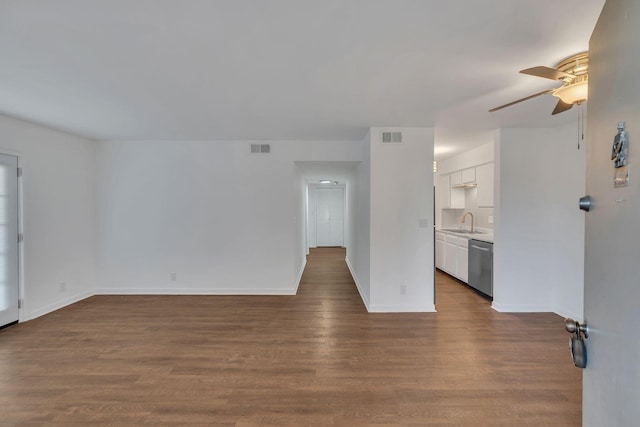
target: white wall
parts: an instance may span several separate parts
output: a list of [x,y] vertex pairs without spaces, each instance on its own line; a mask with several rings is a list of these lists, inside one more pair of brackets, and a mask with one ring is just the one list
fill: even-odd
[[[358,141],[336,142],[271,141],[271,155],[249,154],[249,141],[142,141],[108,141],[98,143],[98,204],[100,213],[98,223],[99,293],[291,294],[295,292],[299,275],[304,265],[303,175],[296,171],[295,161],[317,161],[360,160],[362,144]],[[171,273],[176,273],[176,281],[171,280]]]
[[577,206],[578,199],[584,194],[585,172],[585,149],[577,150],[577,136],[574,123],[557,129],[501,129],[496,140],[496,196],[494,260],[494,296],[493,307],[500,311],[551,311],[566,316],[582,318],[582,297],[584,254],[584,216]]
[[294,259],[293,263],[294,285],[294,294],[297,290],[306,264],[307,245],[306,244],[306,208],[305,204],[306,198],[306,185],[301,169],[294,163],[294,180],[291,187],[294,207],[296,211],[293,223],[294,227],[293,246]]
[[345,261],[348,263],[349,258],[354,246],[354,230],[357,226],[360,219],[356,216],[357,212],[357,201],[358,187],[356,177],[357,166],[350,170],[349,177],[345,186],[345,232],[344,234],[346,253]]
[[[249,141],[112,141],[94,142],[1,116],[0,130],[8,150],[19,153],[24,171],[25,288],[26,320],[96,293],[175,293],[294,294],[305,261],[304,196],[304,176],[294,162],[360,162],[353,176],[353,185],[347,185],[348,259],[364,301],[371,311],[433,311],[432,186],[433,129],[401,129],[406,137],[400,147],[381,147],[378,140],[378,129],[363,141],[272,141],[272,155],[249,155]],[[400,295],[400,286],[407,286],[407,295]]]
[[95,287],[95,252],[94,155],[94,144],[89,140],[19,120],[0,115],[0,151],[18,155],[23,169],[23,225],[24,235],[23,254],[24,270],[23,281],[25,305],[21,313],[21,321],[28,320],[72,303],[92,294]]
[[317,222],[316,213],[317,208],[316,203],[316,194],[315,194],[317,185],[310,183],[307,186],[307,244],[308,248],[313,248],[317,247],[317,235],[316,220]]
[[354,185],[348,187],[348,199],[350,208],[347,216],[349,225],[348,230],[350,244],[347,249],[347,257],[346,261],[365,305],[369,311],[371,298],[370,285],[370,277],[371,209],[370,199],[371,185],[371,149],[370,134],[368,133],[362,142],[362,160],[357,167],[355,174]]
[[[403,139],[401,143],[381,143],[381,132],[390,129],[370,128],[371,169],[370,174],[370,303],[369,310],[379,312],[422,311],[435,311],[433,298],[434,276],[433,227],[434,223],[433,204],[433,152],[434,132],[432,128],[401,128],[392,130],[402,131]],[[407,293],[401,293],[404,286]]]
[[562,142],[554,146],[553,155],[563,160],[557,162],[561,164],[554,172],[555,182],[553,186],[555,195],[553,204],[550,210],[548,224],[556,238],[553,247],[553,268],[554,274],[551,282],[552,292],[552,311],[564,317],[570,317],[582,321],[584,304],[583,294],[584,284],[585,213],[578,208],[578,199],[585,195],[586,181],[586,139],[581,144],[581,149],[577,151],[577,135],[575,123],[556,129],[557,139]]
[[494,161],[494,143],[491,142],[475,148],[457,155],[438,161],[438,174],[442,175],[492,162]]

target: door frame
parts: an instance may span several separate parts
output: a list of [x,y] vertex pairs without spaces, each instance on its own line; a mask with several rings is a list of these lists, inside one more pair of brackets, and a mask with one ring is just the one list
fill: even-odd
[[[343,192],[343,240],[342,247],[346,247],[347,235],[347,191],[346,184],[320,184],[316,182],[307,182],[306,189],[306,201],[305,205],[306,221],[305,233],[306,237],[306,251],[308,255],[310,248],[317,248],[317,218],[316,209],[317,209],[315,193],[315,189],[335,189],[340,188]],[[313,240],[310,231],[313,226],[314,236]],[[313,210],[309,207],[312,201],[313,198]],[[313,193],[312,197],[309,195]],[[311,218],[313,214],[313,221]]]
[[[24,219],[23,214],[24,210],[23,203],[24,199],[23,176],[23,164],[22,153],[18,151],[4,148],[0,146],[0,154],[5,155],[12,156],[17,158],[17,166],[19,173],[17,179],[17,223],[18,234],[24,236]],[[24,238],[18,241],[18,295],[19,300],[18,319],[19,323],[29,320],[26,308],[28,304],[25,297],[26,293],[24,278]]]

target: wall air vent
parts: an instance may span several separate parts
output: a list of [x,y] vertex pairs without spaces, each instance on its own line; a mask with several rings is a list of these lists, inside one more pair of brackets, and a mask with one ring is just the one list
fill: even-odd
[[400,132],[382,132],[382,142],[385,143],[400,143],[402,140],[402,133]]
[[266,153],[270,153],[270,144],[251,144],[251,153],[261,153],[265,154]]

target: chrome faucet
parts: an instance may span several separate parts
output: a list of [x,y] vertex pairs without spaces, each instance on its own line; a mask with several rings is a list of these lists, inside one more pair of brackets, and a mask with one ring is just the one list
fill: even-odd
[[467,212],[463,214],[461,221],[461,223],[465,223],[465,219],[467,215],[471,216],[471,227],[470,232],[473,233],[474,231],[474,218],[472,213],[471,212]]

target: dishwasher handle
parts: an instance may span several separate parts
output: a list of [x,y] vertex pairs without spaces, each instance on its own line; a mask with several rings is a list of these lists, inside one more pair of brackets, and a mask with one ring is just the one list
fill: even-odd
[[471,247],[475,249],[483,251],[488,252],[491,250],[488,248],[483,247],[472,244],[470,244]]

